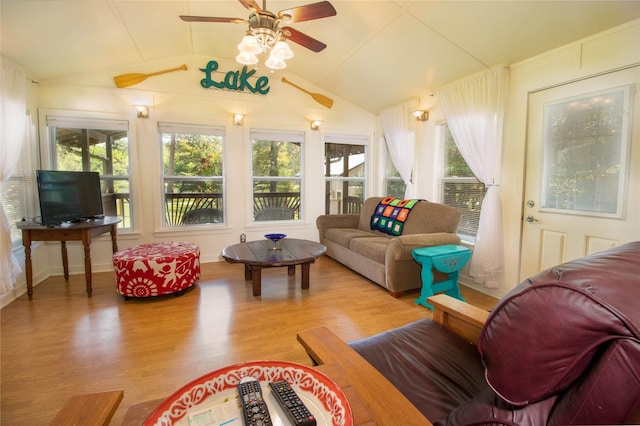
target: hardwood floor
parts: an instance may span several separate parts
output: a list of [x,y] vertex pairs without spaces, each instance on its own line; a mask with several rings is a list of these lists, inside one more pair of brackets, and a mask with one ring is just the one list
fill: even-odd
[[[395,299],[382,288],[325,256],[311,266],[309,290],[300,290],[300,269],[294,277],[287,276],[286,268],[267,269],[262,272],[262,296],[253,297],[251,283],[245,281],[243,266],[224,262],[203,264],[201,281],[181,297],[170,296],[126,301],[114,290],[113,273],[95,273],[93,277],[93,298],[86,298],[83,274],[71,276],[67,284],[62,277],[51,277],[34,289],[33,302],[24,295],[1,310],[1,407],[0,421],[2,425],[47,425],[70,396],[77,394],[116,389],[124,389],[124,398],[112,421],[114,425],[120,424],[128,407],[136,403],[167,396],[188,382],[208,372],[232,363],[266,359],[280,359],[312,365],[295,337],[298,331],[319,325],[326,325],[347,342],[432,315],[430,311],[414,303],[418,290]],[[469,303],[490,310],[497,300],[462,286],[462,295]]]

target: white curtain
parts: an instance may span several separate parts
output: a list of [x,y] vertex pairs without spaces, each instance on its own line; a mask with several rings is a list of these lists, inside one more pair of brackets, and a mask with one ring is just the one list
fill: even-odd
[[495,288],[499,287],[503,270],[503,235],[502,228],[500,182],[502,136],[504,117],[508,97],[509,71],[508,67],[500,66],[478,75],[473,76],[439,90],[437,96],[445,118],[461,154],[477,178],[488,188],[481,209],[481,214],[470,269],[470,274],[475,282],[483,284],[486,288]]
[[391,159],[406,186],[404,199],[414,198],[414,186],[412,180],[412,175],[414,159],[414,133],[410,125],[411,113],[410,108],[406,103],[381,112],[381,124]]
[[[26,77],[24,72],[7,63],[0,56],[1,68],[0,123],[0,181],[4,182],[11,176],[20,157],[27,124],[26,105]],[[0,292],[5,293],[13,289],[18,275],[21,271],[17,260],[13,254],[11,244],[10,226],[3,206],[0,201]]]

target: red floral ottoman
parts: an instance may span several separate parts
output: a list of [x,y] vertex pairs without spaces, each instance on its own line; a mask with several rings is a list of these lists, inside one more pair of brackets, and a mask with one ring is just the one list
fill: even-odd
[[116,281],[116,290],[126,298],[132,297],[146,297],[174,293],[180,295],[188,288],[197,283],[200,277],[200,264],[199,260],[200,252],[198,245],[187,242],[165,242],[138,245],[115,253],[113,259]]

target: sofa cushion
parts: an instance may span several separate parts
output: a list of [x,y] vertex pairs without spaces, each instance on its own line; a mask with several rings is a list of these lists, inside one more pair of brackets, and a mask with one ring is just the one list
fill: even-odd
[[332,241],[349,249],[351,240],[355,238],[371,238],[375,237],[380,234],[375,234],[369,231],[363,231],[358,229],[348,228],[330,228],[325,231],[324,238]]
[[349,248],[354,252],[371,259],[379,263],[385,264],[385,255],[387,247],[389,244],[389,238],[385,237],[368,237],[366,238],[354,238],[350,241]]
[[352,342],[349,345],[370,363],[408,398],[429,420],[434,421],[442,417],[483,390],[488,388],[483,376],[483,370],[476,347],[441,325],[428,318],[360,340]]
[[[478,345],[485,367],[487,381],[497,394],[512,404],[522,405],[543,399],[562,391],[572,384],[601,352],[602,348],[617,339],[640,340],[640,311],[636,295],[640,294],[640,242],[634,242],[557,266],[524,281],[500,301],[489,317],[479,337]],[[629,375],[628,369],[609,369],[608,375]]]

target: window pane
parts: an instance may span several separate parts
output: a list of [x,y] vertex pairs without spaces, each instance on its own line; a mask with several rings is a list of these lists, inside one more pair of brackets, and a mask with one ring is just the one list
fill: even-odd
[[356,214],[360,212],[361,205],[364,200],[365,177],[365,145],[330,143],[325,143],[325,158],[324,163],[326,187],[325,192],[325,214],[334,214],[338,213],[349,214]]
[[545,139],[544,143],[545,159],[543,186],[543,207],[547,208],[596,213],[618,213],[620,192],[623,183],[622,164],[625,136],[624,89],[559,102],[545,106]]
[[469,237],[475,237],[478,228],[481,206],[486,190],[483,184],[476,181],[469,182],[467,181],[445,181],[443,183],[443,198],[442,203],[455,208],[461,213],[461,218],[457,233]]
[[[282,140],[286,135],[271,134],[260,131],[260,139],[252,138],[253,221],[301,220],[301,197],[302,143]],[[299,139],[299,135],[295,135],[291,138]]]
[[477,233],[482,202],[486,193],[486,187],[476,179],[457,147],[454,139],[446,123],[442,128],[443,142],[442,173],[441,180],[440,203],[456,208],[461,214],[460,222],[457,233],[469,239],[474,239]]
[[183,226],[201,224],[224,223],[224,217],[224,172],[223,149],[224,141],[220,131],[195,127],[190,131],[188,126],[180,132],[169,124],[160,124],[162,144],[165,222],[165,226]]
[[[100,120],[93,120],[87,121],[87,128],[82,127],[83,119],[66,119],[67,125],[73,121],[74,126],[54,127],[60,121],[55,118],[48,118],[49,130],[53,140],[52,163],[55,170],[80,171],[94,171],[100,174],[104,214],[110,216],[117,216],[123,219],[117,226],[122,229],[129,229],[133,228],[131,198],[129,180],[129,146],[127,129],[112,129],[119,126],[105,125],[105,128],[100,128]],[[107,119],[104,124],[112,124]]]

